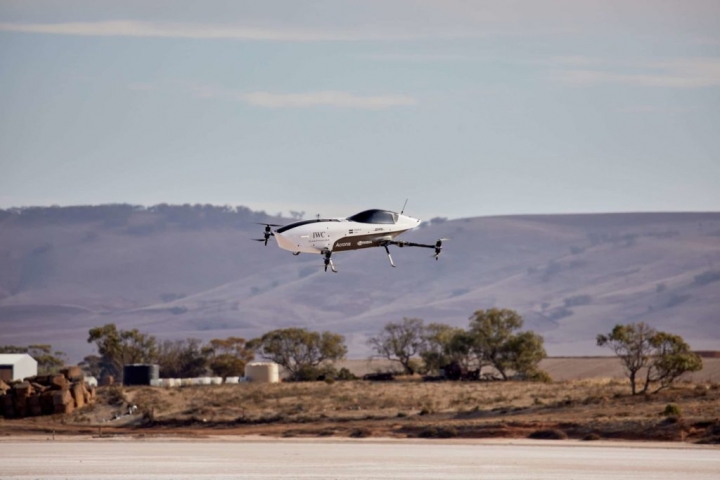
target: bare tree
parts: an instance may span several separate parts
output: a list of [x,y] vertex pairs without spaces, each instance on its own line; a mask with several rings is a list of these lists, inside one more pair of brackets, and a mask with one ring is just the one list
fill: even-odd
[[374,337],[370,338],[367,343],[377,354],[390,360],[399,362],[402,366],[406,374],[413,374],[415,370],[412,365],[411,359],[421,353],[425,342],[425,329],[423,320],[418,318],[409,318],[405,317],[403,321],[398,323],[390,322]]
[[633,395],[637,394],[637,379],[638,373],[649,365],[653,348],[650,342],[651,338],[656,334],[655,330],[647,324],[641,322],[637,324],[616,325],[608,335],[597,335],[597,345],[610,347],[621,361],[625,369],[631,384],[631,390]]

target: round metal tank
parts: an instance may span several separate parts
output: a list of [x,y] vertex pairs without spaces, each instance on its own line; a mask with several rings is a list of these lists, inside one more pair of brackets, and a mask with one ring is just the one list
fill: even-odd
[[261,383],[279,383],[279,368],[278,364],[270,362],[254,362],[252,363],[248,363],[245,368],[245,377],[247,377],[249,381]]

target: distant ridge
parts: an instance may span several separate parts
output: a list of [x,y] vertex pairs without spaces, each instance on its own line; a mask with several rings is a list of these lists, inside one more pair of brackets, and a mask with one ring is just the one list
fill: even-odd
[[159,205],[148,207],[119,205],[60,207],[34,207],[0,210],[0,326],[3,344],[50,343],[78,358],[90,352],[86,340],[88,328],[112,321],[126,328],[136,327],[164,338],[190,337],[205,338],[233,335],[250,337],[276,327],[299,326],[337,331],[347,335],[352,357],[366,355],[365,339],[387,321],[413,316],[463,326],[474,310],[493,306],[515,308],[523,314],[527,326],[543,334],[551,355],[606,355],[593,345],[596,334],[609,331],[615,323],[640,321],[681,334],[698,350],[716,350],[720,331],[720,212],[657,212],[504,216],[439,220],[404,235],[405,239],[430,241],[443,237],[452,238],[438,263],[420,251],[399,248],[392,252],[399,268],[391,269],[382,249],[337,254],[338,275],[324,274],[319,256],[293,256],[270,245],[266,248],[250,240],[260,232],[255,222],[287,223],[291,221],[241,207],[220,207],[209,205]]

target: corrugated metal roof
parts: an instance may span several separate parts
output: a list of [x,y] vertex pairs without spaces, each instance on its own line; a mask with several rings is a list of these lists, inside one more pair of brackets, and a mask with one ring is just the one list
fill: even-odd
[[30,355],[26,354],[0,354],[0,365],[13,365],[22,359],[27,357],[35,361]]

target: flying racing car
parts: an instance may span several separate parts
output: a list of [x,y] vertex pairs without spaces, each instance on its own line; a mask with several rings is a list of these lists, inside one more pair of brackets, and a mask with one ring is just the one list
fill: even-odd
[[434,259],[438,259],[443,247],[443,239],[439,239],[433,244],[421,244],[394,239],[399,235],[418,226],[422,221],[400,213],[377,209],[369,209],[346,218],[339,218],[303,220],[282,226],[277,224],[259,223],[265,226],[264,238],[254,240],[267,245],[270,237],[274,237],[279,247],[292,252],[295,256],[304,253],[319,254],[323,256],[325,272],[329,267],[333,272],[338,273],[332,261],[332,253],[375,247],[384,247],[392,267],[396,267],[389,250],[388,246],[409,247],[418,247],[434,249]]

